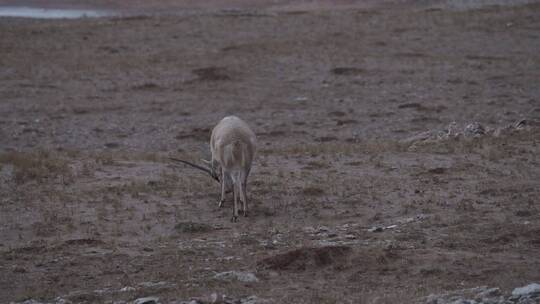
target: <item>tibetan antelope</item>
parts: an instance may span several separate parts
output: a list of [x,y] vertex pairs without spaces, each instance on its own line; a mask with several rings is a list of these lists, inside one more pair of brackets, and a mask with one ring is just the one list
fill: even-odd
[[210,176],[221,184],[221,196],[218,206],[222,207],[225,200],[226,190],[232,190],[234,196],[233,215],[231,221],[235,223],[238,219],[238,198],[242,202],[243,206],[242,210],[245,217],[248,213],[247,206],[247,182],[256,150],[256,137],[254,133],[244,121],[235,116],[227,116],[216,125],[212,131],[210,142],[211,160],[209,161],[203,160],[205,166],[197,165],[187,161],[173,158],[171,160],[187,164],[208,173]]

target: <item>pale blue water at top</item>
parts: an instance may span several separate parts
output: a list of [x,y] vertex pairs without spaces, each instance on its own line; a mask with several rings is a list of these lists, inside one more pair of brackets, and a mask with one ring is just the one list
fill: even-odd
[[85,17],[92,18],[112,16],[116,14],[112,11],[105,10],[79,9],[46,9],[42,8],[20,7],[0,7],[0,17],[21,17],[28,18],[51,19],[57,19],[68,18],[66,19],[85,18]]

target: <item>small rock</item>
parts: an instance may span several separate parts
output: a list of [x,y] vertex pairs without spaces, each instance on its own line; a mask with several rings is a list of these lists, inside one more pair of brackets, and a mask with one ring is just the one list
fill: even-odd
[[485,129],[481,124],[477,122],[475,122],[468,124],[465,128],[465,133],[468,135],[477,136],[484,135],[485,133]]
[[474,300],[462,299],[458,299],[454,301],[449,303],[450,304],[477,304],[479,303]]
[[460,136],[460,133],[458,125],[456,122],[452,122],[447,126],[446,131],[442,136],[438,136],[441,138],[447,138],[456,137]]
[[133,301],[133,304],[159,304],[159,298],[155,297],[146,297],[144,298],[139,298]]
[[516,288],[512,291],[512,295],[515,296],[523,296],[538,293],[540,294],[540,284],[534,283],[533,283],[526,286],[518,288]]
[[254,295],[244,299],[241,299],[240,303],[245,304],[265,304],[270,303],[269,300],[260,298]]
[[219,304],[223,303],[224,296],[218,294],[214,292],[214,293],[211,294],[210,299],[210,303],[215,304]]
[[308,233],[312,234],[316,232],[316,229],[312,227],[308,226],[309,227],[304,227],[303,231],[307,233]]
[[232,271],[228,271],[226,272],[219,273],[214,276],[215,279],[230,281],[233,280],[237,280],[243,282],[258,282],[259,280],[254,274],[249,272]]
[[138,283],[138,287],[146,288],[159,289],[165,289],[171,287],[171,284],[167,282],[163,281],[158,281],[160,282],[144,282]]
[[319,226],[318,228],[318,232],[327,232],[331,230],[327,227],[325,226]]
[[415,142],[428,140],[432,135],[432,133],[428,131],[415,135],[405,139],[401,140],[401,142],[407,144],[411,144]]
[[381,227],[373,227],[367,230],[370,232],[382,232],[384,229]]
[[123,292],[135,291],[137,289],[135,288],[130,286],[126,286],[122,288],[121,287],[120,291]]
[[22,302],[16,303],[19,304],[45,304],[43,303],[33,299],[28,299],[30,300],[26,300]]
[[522,129],[527,126],[528,122],[526,119],[521,119],[523,120],[520,120],[514,124],[514,128],[519,130]]
[[501,291],[500,288],[490,288],[485,290],[484,290],[476,295],[477,300],[478,299],[482,299],[490,297],[496,297],[501,295]]

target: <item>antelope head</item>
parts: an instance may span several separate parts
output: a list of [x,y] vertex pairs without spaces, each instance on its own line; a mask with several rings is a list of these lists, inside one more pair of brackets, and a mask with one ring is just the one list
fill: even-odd
[[[218,162],[211,163],[213,162],[202,159],[201,160],[205,165],[199,165],[185,160],[174,158],[168,158],[171,160],[178,163],[182,163],[207,173],[210,177],[216,181],[221,184],[220,176],[222,176],[221,167]],[[226,191],[227,193],[232,192],[232,181],[229,176],[226,176],[225,181]]]

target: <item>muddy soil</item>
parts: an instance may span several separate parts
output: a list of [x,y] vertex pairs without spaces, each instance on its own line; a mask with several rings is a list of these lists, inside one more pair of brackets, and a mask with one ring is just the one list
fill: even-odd
[[[44,302],[105,303],[156,295],[163,304],[193,298],[210,299],[212,293],[238,299],[254,296],[276,303],[416,303],[430,294],[485,285],[508,290],[540,280],[540,85],[540,4],[523,1],[481,1],[490,5],[464,6],[462,1],[418,2],[414,1],[228,2],[183,2],[140,2],[125,15],[103,19],[51,20],[0,17],[0,303],[33,299]],[[258,137],[258,153],[248,185],[250,216],[231,224],[231,200],[219,209],[219,185],[202,173],[168,162],[170,156],[195,160],[208,157],[210,130],[221,118],[234,113],[250,124]],[[231,271],[252,273],[258,280],[220,279],[216,274]],[[95,7],[121,9],[122,1],[96,2]],[[57,1],[67,7],[78,6],[66,1]]]

